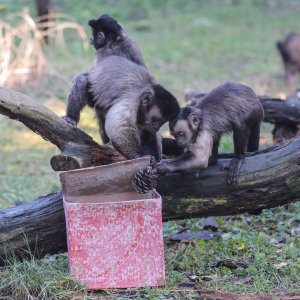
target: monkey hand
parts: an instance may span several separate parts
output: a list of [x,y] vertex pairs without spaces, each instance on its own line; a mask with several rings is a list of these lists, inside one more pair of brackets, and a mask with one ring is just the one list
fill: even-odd
[[75,128],[77,128],[77,122],[73,119],[67,116],[63,116],[62,119],[64,119],[67,123],[71,125]]
[[167,160],[161,160],[160,162],[155,165],[154,164],[154,168],[155,172],[161,175],[165,175],[166,173],[170,173],[174,171],[174,170],[171,163]]

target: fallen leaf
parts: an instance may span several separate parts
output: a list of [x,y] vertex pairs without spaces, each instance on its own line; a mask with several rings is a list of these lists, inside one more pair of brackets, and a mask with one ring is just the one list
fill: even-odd
[[210,230],[214,231],[214,232],[218,230],[218,225],[216,219],[213,217],[208,217],[204,219],[203,228],[205,230]]

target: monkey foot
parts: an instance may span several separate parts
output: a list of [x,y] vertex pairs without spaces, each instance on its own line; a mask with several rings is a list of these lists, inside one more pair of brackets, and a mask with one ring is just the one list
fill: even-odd
[[81,167],[78,161],[73,157],[65,155],[59,154],[54,156],[53,156],[50,161],[51,167],[52,165],[53,170],[58,171],[65,171],[69,170],[78,169]]
[[75,128],[77,128],[77,122],[73,119],[69,117],[65,116],[63,116],[62,119],[64,119],[64,120]]

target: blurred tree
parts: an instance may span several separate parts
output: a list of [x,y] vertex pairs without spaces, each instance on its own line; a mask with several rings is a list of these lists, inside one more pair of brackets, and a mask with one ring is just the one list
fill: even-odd
[[[35,0],[36,3],[37,13],[40,18],[41,16],[40,23],[46,23],[44,27],[42,27],[42,30],[47,31],[48,28],[47,23],[49,22],[49,18],[48,17],[44,17],[50,14],[52,9],[52,0]],[[44,36],[44,40],[48,45],[49,40],[47,35]]]

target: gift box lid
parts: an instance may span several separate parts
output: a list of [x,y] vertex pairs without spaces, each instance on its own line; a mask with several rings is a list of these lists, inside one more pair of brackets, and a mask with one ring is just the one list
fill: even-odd
[[139,170],[146,168],[150,162],[150,157],[144,157],[142,158],[134,159],[102,166],[92,167],[61,172],[60,175],[60,180],[65,198],[77,196],[87,196],[99,194],[113,194],[130,192],[134,193],[134,190],[131,181],[135,173]]

